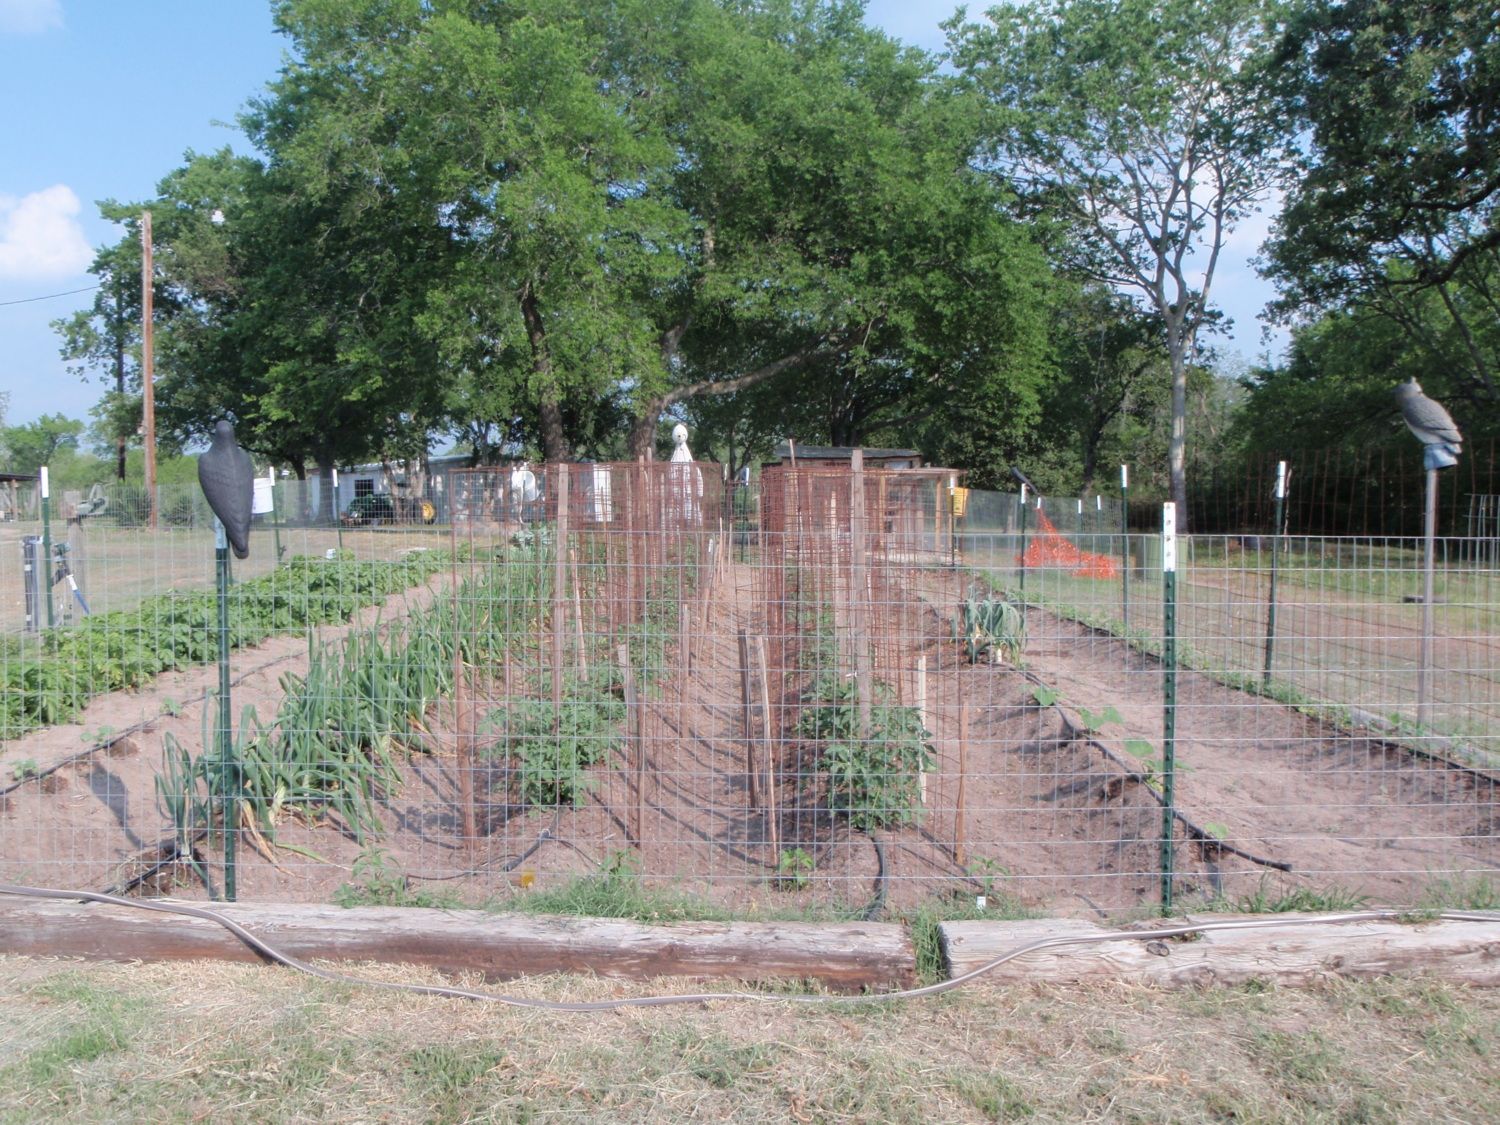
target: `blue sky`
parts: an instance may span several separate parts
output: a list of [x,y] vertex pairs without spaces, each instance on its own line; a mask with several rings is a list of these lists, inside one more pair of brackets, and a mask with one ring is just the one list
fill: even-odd
[[[273,32],[268,0],[0,0],[0,172],[0,390],[10,397],[5,421],[16,425],[55,411],[84,420],[103,389],[102,381],[85,382],[66,373],[50,323],[90,303],[91,292],[30,301],[93,284],[87,270],[95,247],[118,240],[119,230],[98,218],[96,200],[145,200],[188,149],[205,152],[227,145],[247,149],[233,124],[239,109],[274,76],[281,62],[284,41]],[[1271,294],[1246,263],[1264,234],[1264,223],[1254,220],[1233,238],[1215,283],[1219,303],[1238,323],[1234,340],[1221,348],[1248,361],[1264,354],[1256,316]],[[943,45],[939,24],[956,6],[946,0],[871,0],[867,18],[900,39],[933,50]]]

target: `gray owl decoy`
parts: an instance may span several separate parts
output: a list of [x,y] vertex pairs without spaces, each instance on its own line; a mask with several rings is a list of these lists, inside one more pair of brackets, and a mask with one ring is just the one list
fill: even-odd
[[215,426],[210,449],[198,458],[199,481],[208,503],[225,528],[227,538],[237,558],[248,558],[248,533],[251,521],[254,471],[250,457],[237,445],[232,424],[222,419]]
[[1447,410],[1439,403],[1425,395],[1415,379],[1410,379],[1395,388],[1394,393],[1400,411],[1409,429],[1425,445],[1425,467],[1432,469],[1449,467],[1455,464],[1461,451],[1462,437]]

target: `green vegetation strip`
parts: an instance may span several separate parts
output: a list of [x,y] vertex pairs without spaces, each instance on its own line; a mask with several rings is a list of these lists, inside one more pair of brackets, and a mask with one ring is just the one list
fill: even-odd
[[[170,592],[146,599],[136,610],[95,615],[70,628],[45,631],[38,650],[11,638],[0,651],[0,741],[14,739],[33,729],[70,720],[94,697],[117,690],[140,688],[160,673],[212,662],[217,656],[216,600],[212,591]],[[346,620],[360,609],[425,580],[449,563],[444,552],[419,552],[393,562],[296,557],[272,574],[235,585],[230,594],[230,639],[234,648],[256,644],[270,636]]]
[[[383,833],[379,804],[400,788],[399,753],[428,750],[426,716],[432,704],[453,692],[455,662],[477,669],[516,666],[523,695],[485,714],[477,724],[484,757],[513,759],[514,802],[545,809],[576,804],[590,788],[589,768],[604,763],[618,744],[625,718],[618,673],[604,637],[590,638],[592,675],[588,682],[568,673],[560,712],[547,696],[551,680],[537,650],[547,634],[541,627],[552,603],[553,552],[548,535],[538,535],[480,564],[461,585],[397,621],[351,631],[336,645],[310,651],[307,674],[282,676],[283,699],[274,718],[264,721],[253,706],[244,710],[236,733],[241,819],[271,840],[285,815],[334,816],[363,844]],[[210,824],[211,795],[224,792],[218,757],[210,751],[195,757],[169,734],[158,791],[178,833],[180,855],[191,854],[190,842]],[[681,597],[665,574],[647,583],[646,622],[623,630],[644,689],[660,680]],[[605,562],[584,553],[579,584],[589,592],[605,579]],[[211,731],[204,729],[203,746],[212,746]]]

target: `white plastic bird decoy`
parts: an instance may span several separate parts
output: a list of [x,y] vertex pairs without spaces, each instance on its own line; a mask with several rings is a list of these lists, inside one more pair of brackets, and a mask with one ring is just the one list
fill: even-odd
[[1425,445],[1424,462],[1428,469],[1446,468],[1456,464],[1461,451],[1462,437],[1447,410],[1439,403],[1425,395],[1414,377],[1396,386],[1394,393],[1399,409],[1409,429]]

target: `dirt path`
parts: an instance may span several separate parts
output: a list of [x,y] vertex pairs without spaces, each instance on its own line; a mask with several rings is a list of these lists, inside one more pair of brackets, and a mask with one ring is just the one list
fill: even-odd
[[[1196,672],[1179,673],[1177,743],[1179,803],[1201,823],[1222,825],[1227,839],[1253,852],[1291,864],[1296,875],[1313,884],[1339,884],[1396,903],[1419,893],[1431,874],[1453,866],[1476,871],[1500,869],[1497,812],[1500,786],[1482,776],[1402,750],[1373,736],[1341,731],[1272,701],[1228,688]],[[1026,655],[1030,668],[1071,702],[1097,712],[1114,705],[1124,721],[1101,730],[1109,743],[1137,737],[1161,747],[1163,710],[1160,665],[1073,623],[1050,617]]]

